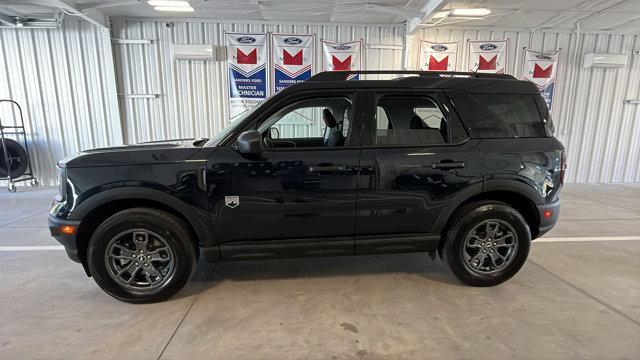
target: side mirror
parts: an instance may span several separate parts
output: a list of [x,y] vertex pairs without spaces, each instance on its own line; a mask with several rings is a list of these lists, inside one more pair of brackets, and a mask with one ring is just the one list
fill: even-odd
[[260,133],[256,130],[249,130],[240,134],[237,139],[237,144],[239,152],[243,154],[258,154],[262,153],[263,149],[262,137]]

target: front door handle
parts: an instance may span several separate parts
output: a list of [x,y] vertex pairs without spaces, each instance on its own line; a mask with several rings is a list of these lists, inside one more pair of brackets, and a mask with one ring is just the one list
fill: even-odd
[[434,163],[430,166],[434,169],[449,170],[465,168],[466,164],[465,162],[458,162],[443,160],[443,161],[435,163]]

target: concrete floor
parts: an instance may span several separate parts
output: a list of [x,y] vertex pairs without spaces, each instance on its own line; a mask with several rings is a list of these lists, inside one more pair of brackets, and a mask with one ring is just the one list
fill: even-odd
[[430,261],[422,254],[225,263],[214,265],[201,263],[194,279],[175,298],[159,304],[129,305],[106,296],[62,250],[7,251],[7,246],[56,245],[46,229],[47,208],[55,190],[21,188],[15,195],[0,191],[0,359],[413,359],[430,358],[509,359],[640,359],[640,240],[640,224],[640,185],[568,185],[563,192],[563,208],[558,226],[547,236],[552,242],[533,243],[530,259],[511,281],[493,288],[471,288],[460,283],[443,263]]

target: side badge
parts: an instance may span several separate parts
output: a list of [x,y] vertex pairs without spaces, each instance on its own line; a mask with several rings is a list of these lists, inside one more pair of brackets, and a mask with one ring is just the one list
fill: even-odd
[[239,196],[225,196],[225,204],[227,207],[234,208],[238,206],[239,204]]

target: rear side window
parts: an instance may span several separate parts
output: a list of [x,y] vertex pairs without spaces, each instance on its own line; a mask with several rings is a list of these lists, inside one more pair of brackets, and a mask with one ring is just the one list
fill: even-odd
[[554,124],[546,103],[542,96],[534,96],[536,102],[538,107],[539,112],[540,112],[547,136],[552,137],[555,133]]
[[454,105],[458,111],[471,137],[480,138],[513,138],[546,137],[546,132],[534,96],[526,94],[470,94],[463,92],[454,92],[449,94]]
[[416,96],[382,96],[377,102],[375,145],[430,145],[446,143],[447,135],[447,122],[444,115],[434,100],[428,97]]

